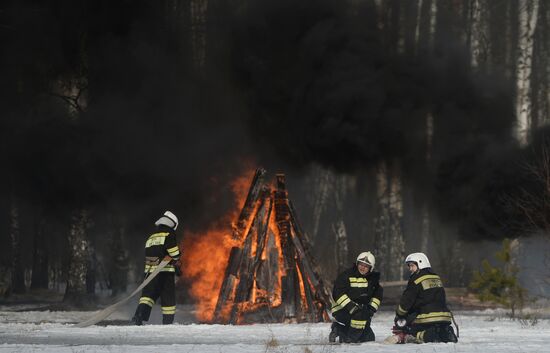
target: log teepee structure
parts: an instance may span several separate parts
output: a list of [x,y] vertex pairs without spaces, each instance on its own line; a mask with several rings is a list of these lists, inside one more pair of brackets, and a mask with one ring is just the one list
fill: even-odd
[[289,321],[302,322],[315,322],[327,320],[326,309],[330,302],[330,295],[319,273],[315,262],[310,253],[307,239],[298,222],[294,208],[288,198],[284,174],[277,174],[274,185],[264,182],[266,171],[262,169],[257,169],[248,192],[247,197],[238,219],[233,227],[232,235],[239,245],[232,247],[214,313],[214,321],[220,323],[281,322]]

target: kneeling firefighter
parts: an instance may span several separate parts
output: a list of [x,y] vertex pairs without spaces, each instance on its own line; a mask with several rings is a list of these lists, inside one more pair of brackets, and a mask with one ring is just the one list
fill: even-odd
[[383,294],[383,289],[379,282],[380,276],[380,272],[373,272],[375,264],[375,256],[369,251],[360,253],[354,265],[337,276],[334,286],[332,294],[334,301],[331,311],[335,321],[332,325],[332,329],[329,338],[329,342],[335,342],[337,337],[339,337],[339,342],[351,343],[358,342],[375,341],[375,336],[370,326],[372,318],[380,306]]
[[394,333],[401,333],[401,338],[398,343],[413,342],[417,343],[432,342],[457,342],[458,340],[451,325],[452,319],[452,314],[447,306],[445,291],[440,277],[431,268],[430,262],[424,253],[412,253],[406,257],[405,262],[411,274],[406,288],[401,296],[400,303],[396,310]]

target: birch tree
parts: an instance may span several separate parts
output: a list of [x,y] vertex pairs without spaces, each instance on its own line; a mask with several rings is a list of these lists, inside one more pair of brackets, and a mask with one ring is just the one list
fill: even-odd
[[519,25],[518,32],[518,47],[516,73],[516,120],[517,118],[516,137],[521,145],[526,145],[528,142],[532,119],[531,116],[532,103],[531,98],[531,83],[532,67],[533,45],[534,35],[536,28],[538,16],[539,0],[518,0]]
[[70,248],[70,256],[69,267],[67,275],[67,285],[64,300],[77,304],[82,304],[87,296],[86,276],[87,272],[90,253],[88,235],[87,233],[90,223],[89,215],[87,209],[81,209],[73,212],[71,225],[68,237]]
[[318,235],[321,218],[327,206],[327,203],[334,179],[334,175],[330,170],[321,168],[320,166],[315,166],[313,173],[314,177],[312,194],[313,196],[312,234],[311,239],[314,243]]
[[431,2],[430,15],[430,25],[429,29],[430,47],[433,48],[434,46],[435,39],[435,35],[437,23],[437,19],[438,9],[437,2],[436,0],[432,0]]
[[487,16],[487,4],[485,0],[473,0],[471,5],[470,14],[470,35],[469,39],[470,45],[470,63],[475,72],[478,68],[485,61],[488,54],[488,32],[487,23],[488,25]]
[[379,260],[381,275],[384,280],[399,280],[403,277],[404,240],[402,227],[403,205],[401,191],[402,185],[398,168],[394,166],[393,171],[388,168],[386,161],[379,165],[377,173],[377,198],[379,207],[378,215],[375,220],[375,247]]
[[342,271],[346,268],[349,254],[348,249],[348,237],[344,220],[344,207],[346,199],[347,187],[346,175],[336,176],[334,187],[334,195],[336,211],[336,219],[332,224],[332,228],[335,235],[335,247],[336,263],[338,268],[338,272]]
[[550,5],[546,2],[541,2],[539,10],[539,19],[535,36],[535,40],[533,44],[533,71],[537,73],[533,77],[533,82],[532,86],[533,92],[533,108],[532,113],[534,126],[539,127],[547,124],[550,117],[550,29]]

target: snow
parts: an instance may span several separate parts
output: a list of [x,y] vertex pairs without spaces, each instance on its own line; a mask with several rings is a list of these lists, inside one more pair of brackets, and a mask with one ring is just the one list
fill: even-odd
[[381,312],[374,317],[373,328],[377,341],[354,345],[328,344],[327,339],[331,324],[262,324],[235,326],[231,325],[179,324],[165,326],[152,324],[139,327],[119,325],[128,319],[128,313],[118,312],[108,319],[112,324],[78,329],[72,325],[91,316],[93,312],[66,311],[62,312],[38,311],[12,311],[0,306],[0,352],[43,352],[50,353],[107,352],[111,353],[122,352],[202,352],[206,353],[235,352],[272,352],[299,353],[321,352],[325,353],[348,352],[479,352],[487,353],[520,352],[550,352],[547,341],[550,337],[550,320],[537,318],[514,320],[507,318],[502,311],[459,311],[454,314],[460,329],[459,344],[427,344],[387,345],[381,342],[389,335],[394,315],[389,311]]

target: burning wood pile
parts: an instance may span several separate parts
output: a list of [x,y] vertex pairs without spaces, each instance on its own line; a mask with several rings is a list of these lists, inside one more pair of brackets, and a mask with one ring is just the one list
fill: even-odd
[[287,321],[306,322],[319,322],[327,319],[325,310],[330,302],[330,295],[317,271],[317,267],[310,253],[307,239],[300,227],[286,189],[284,174],[277,174],[274,187],[264,181],[266,170],[257,169],[244,204],[237,221],[233,226],[232,237],[237,246],[232,246],[213,315],[213,322],[235,324],[255,322],[283,322]]

